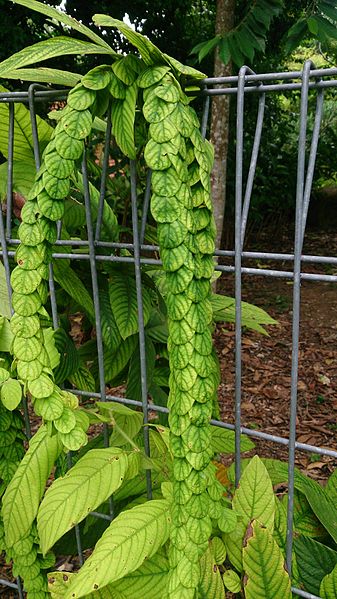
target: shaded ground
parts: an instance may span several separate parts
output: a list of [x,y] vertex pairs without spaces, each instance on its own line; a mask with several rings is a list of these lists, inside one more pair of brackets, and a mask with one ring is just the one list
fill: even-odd
[[[269,337],[250,331],[244,331],[242,350],[242,425],[276,435],[288,438],[291,373],[292,281],[261,276],[247,276],[243,277],[243,299],[263,308],[278,321],[278,325],[268,327]],[[305,281],[301,285],[301,322],[300,335],[297,428],[297,441],[308,444],[337,450],[337,284]],[[219,396],[223,420],[233,422],[234,368],[234,330],[232,325],[217,327],[215,339],[221,362],[222,379]],[[296,451],[296,464],[305,472],[320,480],[325,480],[337,465],[337,460],[312,453]],[[304,245],[304,253],[337,256],[337,237],[333,234],[309,234]],[[257,440],[256,445],[257,452],[264,457],[275,457],[287,460],[287,447]],[[228,295],[233,295],[233,276],[224,274],[220,282],[219,291]],[[337,268],[305,264],[303,271],[327,274],[337,274]],[[292,252],[291,238],[286,234],[279,241],[279,247],[272,247],[273,251]],[[266,237],[259,242],[258,250],[271,251],[270,239]],[[291,270],[290,263],[269,262],[268,266],[283,270]],[[245,262],[244,266],[267,267],[253,260]]]

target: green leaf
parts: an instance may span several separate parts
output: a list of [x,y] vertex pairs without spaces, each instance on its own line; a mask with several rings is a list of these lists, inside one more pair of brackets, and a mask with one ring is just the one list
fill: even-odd
[[[135,279],[128,274],[121,271],[114,271],[111,279],[109,283],[109,291],[111,307],[118,326],[119,331],[121,336],[124,340],[128,337],[137,332],[139,328],[138,319],[138,307],[136,286]],[[143,309],[144,325],[146,326],[150,316],[151,302],[148,291],[143,287],[142,291],[143,303]]]
[[20,384],[18,380],[12,379],[8,379],[2,384],[1,389],[1,401],[5,408],[11,411],[17,408],[21,401],[22,395],[22,389]]
[[162,80],[165,75],[170,71],[170,68],[166,66],[157,66],[153,67],[150,67],[144,70],[139,76],[137,81],[139,88],[148,88]]
[[56,280],[75,302],[79,304],[87,313],[93,322],[95,319],[95,314],[93,301],[87,289],[73,269],[69,266],[67,262],[63,260],[54,260],[54,276]]
[[[32,156],[29,159],[27,154],[27,158],[21,161],[13,161],[13,192],[19,193],[21,195],[26,199],[30,191],[33,186],[35,178],[35,163]],[[8,163],[6,162],[0,165],[0,201],[5,200],[7,193],[8,169]],[[21,217],[23,220],[25,210],[21,209]]]
[[202,42],[198,44],[192,49],[191,54],[198,54],[198,58],[199,62],[201,62],[205,56],[211,52],[218,44],[221,37],[220,35],[217,35],[213,38],[205,42]]
[[226,570],[223,575],[223,582],[226,588],[233,593],[239,593],[241,589],[241,581],[238,575],[235,571],[231,570]]
[[233,508],[242,519],[242,522],[247,526],[251,520],[256,519],[265,526],[272,532],[274,523],[274,514],[275,510],[272,484],[267,471],[264,465],[257,455],[253,457],[250,461],[243,473],[241,477],[239,486],[236,490],[233,500]]
[[201,577],[199,587],[200,599],[226,599],[225,591],[220,572],[215,559],[211,546],[209,546],[203,555],[200,561],[201,571]]
[[122,484],[128,465],[127,455],[115,447],[101,449],[94,449],[86,453],[68,472],[64,477],[56,479],[47,492],[40,506],[37,518],[38,531],[42,550],[45,554],[61,536],[85,518],[89,512],[94,510],[100,505]]
[[334,599],[337,595],[337,565],[332,572],[326,576],[324,578],[321,584],[320,591],[320,595],[322,599]]
[[3,501],[2,512],[5,530],[7,545],[11,546],[27,534],[37,514],[40,501],[45,489],[45,485],[54,464],[61,451],[61,446],[57,435],[49,437],[46,426],[42,426],[32,438],[27,451],[7,489],[3,497]]
[[111,305],[110,300],[108,287],[104,284],[101,283],[99,290],[99,296],[101,320],[102,335],[104,343],[111,353],[116,351],[120,345],[122,340]]
[[[29,110],[22,104],[16,103],[14,107],[14,139],[13,160],[16,162],[27,161],[33,166],[34,149],[33,137]],[[8,104],[0,103],[0,151],[7,159],[8,155],[9,110]],[[53,132],[53,128],[44,121],[41,117],[37,116],[37,125],[39,137],[39,142],[42,148],[47,144]],[[0,85],[0,92],[7,92],[6,88]],[[35,165],[30,173],[35,175]],[[31,177],[26,177],[27,181],[31,181]],[[19,175],[20,171],[16,173]]]
[[122,446],[128,443],[128,438],[132,439],[137,435],[141,428],[143,423],[143,418],[142,413],[133,410],[122,404],[110,401],[108,402],[96,402],[97,406],[103,414],[109,417],[114,428],[113,432],[110,438],[110,446]]
[[306,17],[301,17],[295,24],[291,26],[287,33],[287,38],[285,44],[285,52],[289,54],[298,46],[308,31],[308,26]]
[[0,63],[0,78],[6,78],[6,73],[18,69],[45,60],[59,56],[64,56],[74,54],[78,55],[95,54],[112,54],[111,49],[91,43],[63,36],[59,36],[48,39],[42,41],[27,47],[14,54]]
[[337,503],[337,467],[332,473],[329,478],[326,485],[325,490],[329,497],[336,500]]
[[332,549],[313,539],[301,535],[294,538],[294,547],[297,560],[299,575],[304,590],[320,596],[320,585],[323,578],[332,571],[337,564],[337,552]]
[[[137,343],[138,335],[135,334],[128,337],[120,345],[115,352],[111,352],[106,348],[104,352],[104,367],[105,379],[107,383],[113,381],[124,369],[128,363],[135,349]],[[93,367],[93,374],[98,376],[98,368],[97,361],[95,361]]]
[[[138,343],[132,356],[130,362],[126,392],[126,396],[135,400],[141,401],[142,397],[141,382],[140,353],[139,348],[139,343]],[[150,388],[153,377],[156,355],[156,350],[152,341],[146,335],[145,342],[146,372],[147,388]]]
[[81,75],[76,73],[45,67],[39,67],[37,68],[28,68],[14,69],[6,72],[6,79],[10,79],[34,82],[49,83],[57,85],[73,87],[77,84],[81,77]]
[[245,574],[244,582],[245,596],[248,599],[264,599],[268,597],[275,599],[292,599],[290,580],[285,568],[284,559],[281,551],[267,528],[262,527],[260,523],[254,520],[248,528],[245,543],[243,550],[243,562]]
[[72,583],[64,599],[76,599],[84,596],[92,591],[97,590],[135,571],[147,559],[153,557],[158,550],[167,540],[169,534],[170,524],[169,503],[165,500],[154,500],[121,513],[110,525],[96,545],[94,551],[85,563]]
[[112,100],[111,115],[112,129],[118,145],[125,155],[132,159],[136,159],[136,152],[134,136],[134,126],[136,105],[138,90],[137,84],[135,83],[126,89],[124,100]]
[[94,392],[96,387],[94,378],[90,371],[85,365],[81,364],[77,370],[71,374],[68,378],[72,385],[77,389],[81,390]]
[[78,21],[64,12],[43,3],[33,0],[15,0],[16,3],[47,16],[79,32],[96,43],[108,49],[110,54],[115,55],[116,54],[105,41],[82,23]]
[[158,48],[142,35],[134,30],[125,23],[104,14],[96,14],[92,17],[95,24],[102,27],[113,27],[118,29],[126,38],[126,39],[138,49],[142,57],[144,62],[147,66],[151,66],[157,63],[161,63],[166,62],[164,56]]
[[116,599],[123,599],[129,597],[133,597],[151,599],[168,599],[169,569],[169,562],[165,556],[157,553],[152,558],[146,559],[142,566],[134,572],[105,588],[112,593],[117,593]]
[[55,380],[57,384],[62,384],[73,374],[78,370],[80,364],[77,350],[73,341],[65,331],[61,327],[54,332],[54,339],[57,350],[60,356],[59,363],[54,373]]

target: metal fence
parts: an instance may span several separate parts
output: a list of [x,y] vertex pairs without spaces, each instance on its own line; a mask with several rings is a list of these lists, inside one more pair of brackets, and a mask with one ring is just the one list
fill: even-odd
[[[244,432],[248,436],[288,447],[288,492],[287,565],[290,573],[293,538],[294,478],[295,451],[303,451],[337,458],[337,450],[296,442],[296,425],[301,292],[301,280],[337,283],[337,275],[302,272],[302,264],[337,265],[337,256],[302,255],[302,250],[324,104],[324,91],[328,88],[337,88],[337,68],[315,69],[311,62],[307,60],[302,71],[256,74],[249,67],[242,67],[238,76],[204,79],[202,93],[206,99],[202,128],[205,136],[212,95],[236,95],[236,141],[235,204],[235,249],[216,251],[216,257],[231,259],[231,264],[215,266],[221,272],[234,273],[236,322],[235,335],[235,424],[212,420],[213,425],[236,431],[235,469],[237,481],[240,475],[240,434]],[[136,165],[131,161],[131,196],[133,243],[116,243],[101,241],[100,237],[105,189],[108,166],[111,124],[108,123],[105,145],[97,223],[94,231],[91,218],[87,163],[84,157],[82,164],[87,233],[87,240],[57,240],[52,258],[86,261],[90,267],[96,322],[100,391],[94,394],[79,389],[74,392],[80,396],[118,402],[143,410],[144,423],[148,422],[149,410],[164,413],[168,412],[167,408],[148,403],[147,389],[144,323],[142,305],[141,264],[159,264],[156,246],[143,244],[150,197],[150,172],[148,176],[140,227],[138,221],[139,199],[137,195]],[[243,274],[289,279],[293,282],[292,353],[289,436],[281,437],[241,426],[241,286]],[[270,94],[289,92],[299,90],[301,95],[299,127],[294,253],[243,251],[243,246],[261,138],[265,107]],[[134,264],[138,304],[142,402],[107,394],[104,376],[104,354],[101,328],[97,273],[97,265],[100,261],[115,262],[128,262]],[[38,85],[31,85],[28,92],[0,93],[0,103],[8,103],[9,110],[7,216],[0,218],[1,257],[5,266],[9,297],[10,293],[10,262],[19,239],[12,239],[12,216],[14,105],[20,101],[29,105],[36,169],[41,165],[36,119],[36,105],[65,97],[64,91],[47,91]],[[245,124],[244,102],[247,94],[258,94],[259,98],[255,133],[247,180],[243,182],[243,159]],[[306,156],[309,90],[313,90],[317,98],[309,156]],[[53,324],[56,329],[59,322],[52,265],[50,265],[50,292]],[[20,580],[16,584],[0,578],[0,584],[15,589],[19,597],[24,597]],[[265,268],[244,267],[245,261],[253,258],[266,263]],[[320,599],[315,595],[292,587],[293,594],[310,599]],[[80,564],[84,561],[78,526],[75,530]],[[289,269],[267,267],[270,260],[289,263]],[[66,253],[56,250],[61,245],[71,246],[73,251]],[[144,426],[145,450],[149,452],[148,430]],[[110,515],[94,513],[98,518],[113,519],[112,504]],[[27,406],[25,406],[26,427],[28,436],[30,432]],[[131,256],[119,256],[121,249],[129,250]],[[147,480],[148,494],[151,498],[151,476]],[[106,429],[104,442],[108,444],[108,434]],[[105,254],[108,247],[110,255]]]

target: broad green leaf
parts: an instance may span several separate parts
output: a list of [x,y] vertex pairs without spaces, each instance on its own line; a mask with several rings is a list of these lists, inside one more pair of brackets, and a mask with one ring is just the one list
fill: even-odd
[[101,449],[94,449],[85,454],[68,472],[64,477],[56,479],[47,492],[40,506],[37,518],[39,536],[43,553],[47,552],[61,536],[85,518],[89,512],[94,510],[100,505],[122,484],[128,464],[127,455],[115,447]]
[[[128,375],[128,379],[126,392],[126,396],[135,400],[141,401],[142,397],[141,380],[141,371],[140,358],[139,343],[138,343],[132,356],[130,361],[130,365]],[[156,355],[156,349],[151,339],[146,336],[145,341],[146,374],[147,388],[151,387],[154,371]]]
[[[14,107],[14,143],[13,158],[15,162],[28,161],[33,166],[34,149],[32,129],[29,111],[23,104],[16,103]],[[8,142],[9,120],[9,108],[7,103],[0,103],[0,152],[6,157],[8,157]],[[39,142],[42,148],[46,145],[50,138],[54,129],[44,121],[41,117],[37,116],[37,125],[39,137]],[[6,88],[0,85],[0,92],[7,92]],[[35,165],[33,169],[32,173],[35,173]],[[29,175],[25,177],[30,181]]]
[[326,485],[325,490],[329,497],[333,498],[337,503],[337,467],[330,476],[328,480]]
[[[235,453],[235,435],[234,431],[229,430],[219,427],[212,427],[212,447],[215,453],[231,454]],[[248,451],[254,448],[254,444],[249,437],[241,434],[240,441],[240,448],[242,452]]]
[[[242,324],[251,330],[255,330],[263,334],[267,334],[262,325],[268,325],[277,324],[277,322],[266,313],[263,309],[246,302],[242,302]],[[210,298],[213,309],[213,317],[215,321],[235,322],[235,302],[234,298],[217,294],[212,294]]]
[[[128,274],[121,271],[114,271],[111,279],[109,283],[109,292],[111,307],[118,326],[121,337],[125,339],[138,331],[139,327],[138,320],[138,307],[136,285],[135,279]],[[142,287],[144,325],[146,326],[150,316],[151,302],[147,289]]]
[[78,369],[69,376],[69,380],[76,389],[87,391],[95,392],[96,387],[94,378],[89,369],[85,365],[81,364]]
[[236,490],[233,500],[233,508],[242,519],[246,527],[252,519],[255,519],[265,526],[272,532],[274,523],[274,514],[275,510],[273,489],[272,484],[267,471],[264,465],[257,455],[253,457],[250,461],[243,473],[240,480],[239,486]]
[[113,100],[111,110],[112,129],[118,145],[125,155],[132,159],[136,159],[136,152],[134,136],[134,126],[136,105],[138,89],[137,84],[135,83],[127,88],[125,94],[125,99],[121,100]]
[[17,408],[21,401],[22,395],[22,389],[20,383],[15,379],[10,378],[3,383],[1,387],[1,401],[5,408],[11,411]]
[[110,352],[115,352],[120,345],[122,340],[111,306],[108,287],[101,282],[99,289],[99,296],[101,320],[102,335],[104,343]]
[[47,432],[47,428],[43,425],[32,438],[30,441],[29,447],[14,476],[6,490],[3,499],[2,514],[4,523],[7,545],[11,546],[27,534],[37,514],[40,501],[45,489],[45,485],[56,459],[61,451],[61,445],[56,434],[51,438]]
[[[168,599],[168,590],[169,564],[167,558],[158,553],[151,558],[147,559],[141,567],[131,574],[116,582],[108,585],[97,591],[86,596],[86,599],[129,599],[131,595],[140,599]],[[71,582],[76,579],[76,574],[69,573],[65,574],[60,572],[52,572],[49,576],[49,590],[53,599],[58,599],[64,596]]]
[[128,438],[132,439],[137,435],[141,428],[143,423],[143,418],[142,413],[135,411],[122,404],[110,401],[108,402],[97,402],[96,404],[99,408],[101,412],[111,418],[111,422],[113,427],[113,432],[110,438],[110,446],[122,446],[128,443]]
[[134,571],[147,559],[152,557],[167,540],[169,534],[170,522],[169,503],[165,500],[154,500],[121,513],[110,525],[98,542],[93,552],[79,572],[64,599],[76,599],[120,579]]
[[122,599],[130,597],[134,597],[146,599],[168,599],[169,569],[169,563],[166,557],[157,553],[157,554],[150,558],[145,560],[142,566],[134,572],[128,575],[122,579],[106,587],[112,594],[117,593],[116,599]]
[[123,58],[115,62],[111,67],[113,72],[119,80],[121,82],[128,87],[133,85],[136,81],[139,70],[139,66],[138,59],[133,55],[128,55]]
[[249,526],[247,532],[245,542],[243,549],[243,563],[245,574],[244,581],[245,597],[248,599],[265,599],[268,597],[275,599],[292,599],[290,580],[285,568],[284,558],[278,546],[272,536],[270,530],[261,526],[259,522],[255,520]]
[[141,34],[135,31],[125,23],[104,14],[95,14],[93,17],[93,22],[97,25],[103,27],[113,27],[118,29],[128,40],[132,44],[138,49],[145,64],[149,66],[152,66],[157,63],[161,64],[167,62],[159,49]]
[[105,41],[82,23],[78,21],[64,12],[43,3],[33,0],[15,0],[16,3],[47,16],[79,32],[96,43],[108,49],[110,54],[115,55],[116,54]]
[[320,595],[322,599],[335,599],[337,595],[337,566],[335,566],[334,570],[323,579],[321,584],[320,591]]
[[209,546],[200,561],[201,571],[201,577],[199,585],[199,595],[200,599],[226,599],[225,591],[220,572],[215,559],[211,546]]
[[301,535],[294,538],[294,547],[297,561],[299,576],[304,590],[313,594],[320,595],[320,586],[322,579],[332,571],[337,564],[337,552],[323,544],[311,538]]
[[[35,178],[35,163],[32,156],[29,158],[27,153],[27,157],[21,161],[17,160],[13,162],[13,192],[18,193],[26,199],[30,191],[33,186]],[[8,164],[9,163],[5,162],[0,165],[0,200],[4,200],[7,194]],[[21,218],[23,218],[23,209],[21,212]]]
[[[138,336],[135,334],[124,340],[115,352],[109,352],[107,348],[104,352],[104,369],[106,382],[113,381],[124,369],[127,365],[136,347]],[[98,365],[96,359],[93,365],[93,373],[97,379],[98,373]]]
[[66,380],[68,380],[69,376],[78,370],[80,364],[78,352],[72,339],[61,327],[54,332],[54,342],[60,357],[59,363],[54,373],[56,384],[62,384]]
[[87,313],[90,318],[94,321],[95,319],[95,312],[92,298],[87,289],[73,269],[68,265],[66,261],[60,260],[54,260],[54,276],[56,280],[75,302],[79,304]]
[[81,77],[81,75],[76,73],[45,67],[40,67],[36,68],[23,68],[6,71],[6,79],[10,79],[34,82],[49,83],[57,85],[73,87],[77,84]]
[[112,54],[111,49],[106,48],[92,43],[63,36],[60,36],[47,39],[27,47],[14,54],[0,63],[0,78],[6,78],[6,73],[38,62],[59,56],[64,56],[74,54],[78,55],[95,54]]

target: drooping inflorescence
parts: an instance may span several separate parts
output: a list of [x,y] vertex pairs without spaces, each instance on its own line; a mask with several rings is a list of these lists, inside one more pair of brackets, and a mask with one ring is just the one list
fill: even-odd
[[145,160],[152,171],[152,188],[151,211],[156,221],[161,258],[166,275],[166,298],[169,329],[170,387],[169,408],[170,440],[173,457],[173,497],[170,557],[171,574],[170,583],[170,599],[194,599],[200,579],[200,559],[207,548],[212,528],[212,519],[219,516],[219,500],[222,494],[221,486],[217,484],[214,474],[210,421],[218,382],[217,370],[211,336],[212,307],[209,299],[214,265],[213,259],[215,231],[210,194],[210,175],[213,159],[212,145],[201,137],[198,119],[175,77],[165,67],[155,67],[144,72],[138,84],[144,88],[143,114],[149,123],[149,140],[145,149]]

